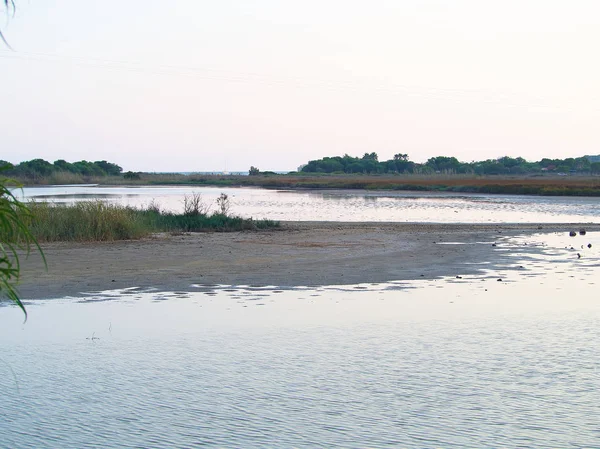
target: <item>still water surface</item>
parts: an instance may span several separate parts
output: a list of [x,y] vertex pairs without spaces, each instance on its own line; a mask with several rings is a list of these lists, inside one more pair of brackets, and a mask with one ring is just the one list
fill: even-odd
[[226,188],[181,186],[173,187],[112,187],[90,186],[51,186],[45,187],[26,188],[17,193],[27,199],[71,203],[76,201],[101,199],[135,207],[143,207],[155,202],[165,209],[173,211],[183,211],[183,197],[192,193],[200,193],[208,205],[216,206],[216,199],[222,191],[230,196],[232,213],[248,218],[293,221],[380,221],[403,222],[474,223],[597,222],[600,218],[600,198],[568,197],[550,197],[441,193],[345,191],[288,191],[253,188]]
[[81,297],[28,303],[29,319],[24,325],[18,309],[0,306],[0,448],[145,448],[149,447],[272,448],[449,448],[600,447],[600,300],[597,292],[600,269],[600,235],[581,236],[547,235],[507,239],[499,245],[513,256],[516,270],[497,271],[492,265],[480,275],[460,278],[311,288],[191,285],[188,292],[163,292],[132,289],[91,293]]

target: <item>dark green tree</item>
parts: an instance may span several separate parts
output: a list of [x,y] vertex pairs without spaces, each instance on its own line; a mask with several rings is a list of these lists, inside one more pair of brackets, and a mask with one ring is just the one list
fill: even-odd
[[119,165],[102,160],[103,161],[95,161],[93,164],[95,165],[103,171],[106,175],[111,176],[120,176],[122,169]]
[[428,160],[425,165],[426,165],[435,171],[452,171],[457,172],[461,164],[455,157],[437,156],[439,157],[433,157]]
[[136,172],[129,171],[123,174],[125,180],[137,180],[141,179],[140,173]]
[[53,164],[55,168],[59,171],[74,172],[74,168],[72,164],[62,159],[58,160],[55,160]]
[[14,165],[12,163],[2,160],[0,160],[0,168],[1,168],[6,171],[9,171],[14,169]]
[[365,160],[371,160],[377,162],[378,160],[378,156],[376,152],[371,152],[373,153],[366,153],[364,154],[362,159]]
[[23,176],[35,179],[35,178],[47,176],[51,175],[55,170],[54,165],[42,159],[33,159],[33,160],[22,162],[15,167],[10,171],[19,176]]

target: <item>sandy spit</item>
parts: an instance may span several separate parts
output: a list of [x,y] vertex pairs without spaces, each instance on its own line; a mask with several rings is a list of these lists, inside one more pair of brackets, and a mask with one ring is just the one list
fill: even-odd
[[[600,231],[600,225],[562,224],[494,224],[484,225],[448,224],[304,222],[284,222],[280,230],[226,233],[162,234],[146,239],[134,241],[79,243],[52,243],[42,245],[48,264],[48,271],[37,253],[22,260],[22,275],[19,290],[22,298],[31,299],[77,296],[82,293],[130,287],[153,287],[166,291],[189,291],[192,284],[308,286],[369,283],[473,274],[479,269],[472,262],[508,263],[506,254],[491,244],[507,236],[551,232],[567,232],[584,227],[589,231]],[[448,245],[449,242],[474,243],[467,245]]]

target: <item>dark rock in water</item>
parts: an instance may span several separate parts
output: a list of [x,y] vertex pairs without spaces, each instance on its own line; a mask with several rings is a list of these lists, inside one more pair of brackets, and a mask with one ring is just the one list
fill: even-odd
[[579,234],[582,235],[586,235],[586,230],[583,228],[582,227],[579,231]]
[[577,235],[578,234],[574,231],[570,231],[569,235],[572,237]]
[[502,278],[498,278],[497,280],[498,282],[502,282]]
[[590,248],[592,247],[592,244],[590,243],[588,243],[587,247]]

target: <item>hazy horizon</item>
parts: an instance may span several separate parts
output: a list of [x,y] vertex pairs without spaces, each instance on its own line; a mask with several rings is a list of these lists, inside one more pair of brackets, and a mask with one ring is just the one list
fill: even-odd
[[107,160],[136,171],[247,171],[252,164],[262,170],[287,171],[324,156],[377,152],[381,160],[391,159],[395,153],[408,153],[412,161],[423,162],[433,156],[454,156],[463,162],[513,155],[535,160],[600,154],[600,136],[594,126],[599,122],[600,62],[594,56],[600,37],[600,4],[592,1],[508,1],[497,4],[461,0],[448,4],[442,1],[402,2],[379,0],[367,4],[355,1],[284,3],[271,0],[210,2],[181,0],[164,7],[164,2],[132,0],[112,9],[103,3],[55,0],[42,3],[17,1],[17,12],[0,26],[13,51],[0,45],[0,81],[4,87],[0,112],[3,142],[0,158],[15,163],[30,159]]

